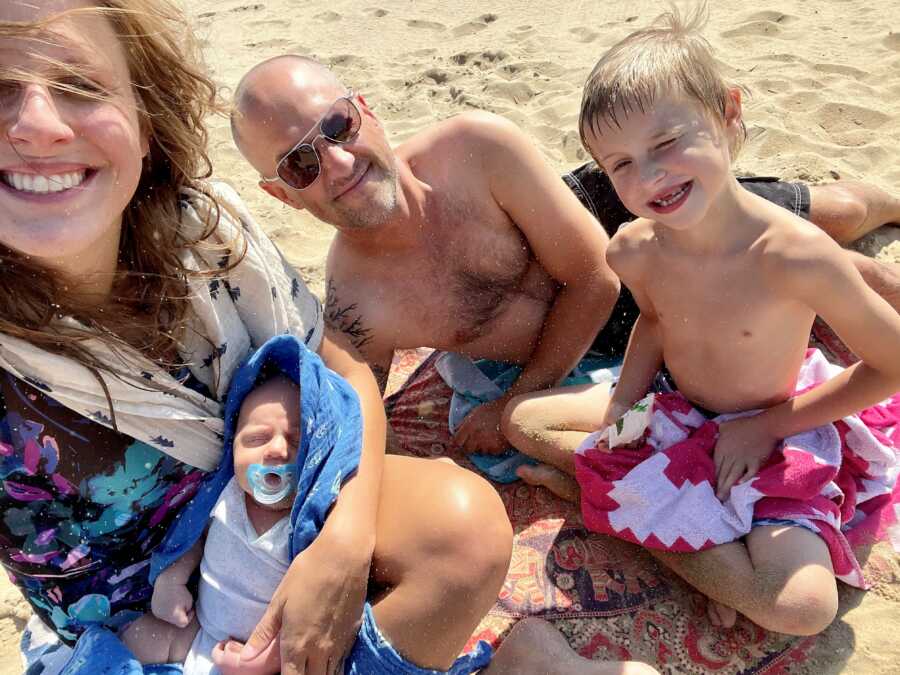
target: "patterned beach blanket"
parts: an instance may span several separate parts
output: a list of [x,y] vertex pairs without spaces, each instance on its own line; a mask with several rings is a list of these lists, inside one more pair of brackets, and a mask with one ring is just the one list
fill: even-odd
[[[497,487],[515,529],[511,568],[496,604],[476,630],[470,644],[481,638],[498,646],[509,629],[522,617],[539,616],[553,623],[581,655],[594,659],[638,659],[655,665],[661,672],[696,674],[822,674],[822,658],[836,665],[827,672],[835,672],[844,658],[830,649],[820,655],[816,648],[820,638],[795,638],[765,631],[742,617],[732,630],[715,627],[708,622],[705,598],[660,565],[642,548],[611,536],[590,532],[584,527],[579,506],[560,500],[544,489],[519,482]],[[462,453],[451,449],[447,422],[452,392],[433,366],[437,355],[426,349],[396,354],[389,379],[387,406],[397,453],[423,457],[449,456],[462,466],[472,467]],[[888,545],[863,543],[861,539],[850,542],[870,584],[879,595],[892,594],[893,580],[900,577],[900,559]],[[830,345],[835,336],[818,332],[814,345],[829,348],[829,359],[849,366],[853,355],[844,360]],[[845,586],[841,596],[842,611],[858,604],[860,592]],[[834,632],[842,644],[847,638],[847,627],[839,621],[821,639],[824,647]]]
[[[659,550],[691,552],[736,540],[747,534],[756,520],[789,521],[819,534],[827,543],[837,578],[861,589],[868,586],[847,538],[863,532],[881,539],[895,519],[895,490],[900,469],[900,395],[839,421],[784,439],[753,478],[733,487],[724,502],[715,497],[716,476],[713,458],[719,423],[742,415],[721,415],[710,420],[676,392],[651,394],[636,404],[616,425],[589,436],[576,453],[576,475],[582,490],[582,514],[589,529]],[[797,381],[797,394],[815,387],[840,373],[843,369],[827,362],[821,352],[810,349]]]

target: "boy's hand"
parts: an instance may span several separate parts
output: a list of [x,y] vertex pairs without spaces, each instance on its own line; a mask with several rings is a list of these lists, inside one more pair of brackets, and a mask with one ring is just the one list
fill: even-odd
[[271,601],[265,614],[248,640],[241,657],[242,662],[253,659],[280,635],[280,652],[283,675],[334,675],[355,641],[362,618],[372,557],[358,556],[357,548],[338,537],[320,537],[294,559]]
[[153,615],[162,620],[181,628],[187,626],[193,618],[193,598],[190,592],[184,584],[165,582],[161,576],[155,584],[151,601],[151,608]]
[[731,420],[719,424],[719,434],[714,453],[717,483],[717,496],[722,502],[727,499],[733,485],[743,482],[753,477],[772,452],[778,440],[770,434],[756,416]]

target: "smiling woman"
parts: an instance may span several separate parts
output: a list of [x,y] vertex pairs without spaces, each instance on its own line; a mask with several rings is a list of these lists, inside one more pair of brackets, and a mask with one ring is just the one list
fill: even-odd
[[0,560],[36,613],[22,641],[27,663],[54,673],[71,654],[60,641],[72,645],[88,626],[118,629],[148,610],[150,557],[166,530],[221,453],[221,398],[232,372],[252,347],[275,334],[294,333],[315,350],[322,343],[321,309],[227,187],[202,181],[210,174],[203,117],[217,106],[215,87],[203,73],[181,12],[165,0],[50,1],[38,3],[15,0],[0,4],[0,265],[0,514]]

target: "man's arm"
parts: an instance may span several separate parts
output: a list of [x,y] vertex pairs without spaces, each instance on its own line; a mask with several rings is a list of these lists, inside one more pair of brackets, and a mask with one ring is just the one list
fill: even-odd
[[493,116],[485,116],[486,135],[491,145],[484,144],[484,168],[495,200],[524,234],[536,259],[561,288],[545,320],[537,347],[506,398],[559,384],[584,355],[599,330],[606,322],[619,295],[619,281],[607,264],[605,257],[608,239],[604,230],[565,185],[522,131],[509,121]]
[[[471,144],[481,150],[481,169],[496,202],[523,233],[537,261],[561,287],[546,316],[537,345],[522,373],[502,399],[484,406],[480,416],[499,419],[507,402],[519,395],[556,386],[581,359],[599,330],[606,322],[618,297],[620,283],[606,263],[605,254],[608,238],[604,230],[580,203],[523,133],[513,123],[492,115],[476,113],[467,116]],[[498,450],[503,447],[478,447],[460,437],[460,442],[469,449]]]
[[[330,273],[328,277],[325,310],[325,319],[327,327],[332,331],[332,335],[341,335],[346,343],[350,344],[368,365],[377,383],[379,391],[383,394],[386,387],[390,366],[393,355],[393,348],[384,342],[384,336],[377,334],[369,317],[363,316],[360,306]],[[328,265],[332,264],[331,258]]]

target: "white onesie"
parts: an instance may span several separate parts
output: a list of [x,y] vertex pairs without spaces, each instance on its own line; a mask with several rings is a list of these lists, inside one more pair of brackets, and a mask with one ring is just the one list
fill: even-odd
[[289,512],[263,535],[258,536],[247,514],[245,496],[236,479],[232,478],[214,506],[200,567],[201,573],[197,603],[197,615],[201,627],[192,644],[184,665],[184,675],[207,675],[218,672],[211,660],[211,652],[217,642],[230,638],[246,642],[262,615],[289,565]]

